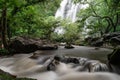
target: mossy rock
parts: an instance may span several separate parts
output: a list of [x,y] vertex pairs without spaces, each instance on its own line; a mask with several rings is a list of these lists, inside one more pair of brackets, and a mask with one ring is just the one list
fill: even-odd
[[35,80],[37,79],[24,78],[16,78],[16,76],[14,75],[12,75],[8,73],[1,70],[0,71],[0,80]]

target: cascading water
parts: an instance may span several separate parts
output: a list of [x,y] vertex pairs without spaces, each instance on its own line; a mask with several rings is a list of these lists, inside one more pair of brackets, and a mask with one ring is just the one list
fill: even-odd
[[85,8],[87,5],[85,5],[78,3],[75,4],[73,1],[74,0],[63,0],[60,5],[60,7],[57,11],[55,15],[55,18],[61,17],[59,18],[64,19],[68,19],[72,21],[73,22],[75,22],[77,19],[77,14],[80,10],[81,9]]
[[[73,0],[62,0],[62,2],[60,4],[60,8],[58,8],[57,12],[55,14],[55,18],[65,19],[70,20],[72,21],[70,22],[75,22],[78,18],[77,17],[77,13],[81,10],[79,9],[83,9],[89,6],[87,5],[89,4],[86,4],[74,3]],[[63,34],[65,32],[63,28],[61,26],[57,28],[56,28],[55,32],[57,32],[59,34]]]

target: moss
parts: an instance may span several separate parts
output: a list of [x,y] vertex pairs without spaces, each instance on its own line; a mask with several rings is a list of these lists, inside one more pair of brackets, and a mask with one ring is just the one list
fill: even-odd
[[5,74],[1,75],[0,73],[0,80],[36,80],[36,79],[24,78],[18,78],[12,77],[8,75],[3,75]]
[[3,72],[1,73],[0,74],[0,80],[36,80],[36,79],[24,78],[16,78],[16,76],[11,75],[8,73]]

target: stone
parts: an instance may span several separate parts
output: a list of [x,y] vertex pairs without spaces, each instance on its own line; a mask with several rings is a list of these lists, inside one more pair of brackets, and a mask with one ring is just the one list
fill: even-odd
[[68,49],[72,49],[75,48],[71,45],[65,45],[65,48]]
[[120,36],[115,36],[117,37],[113,37],[110,39],[110,43],[114,46],[120,45]]
[[53,44],[50,42],[45,40],[37,39],[26,37],[17,37],[15,38],[10,42],[9,47],[9,51],[13,53],[29,53],[33,52],[37,50],[55,50],[59,47],[55,44]]
[[112,33],[104,34],[103,36],[103,40],[106,41],[110,40],[112,38],[120,35],[120,32],[114,32]]
[[91,46],[99,47],[103,45],[104,41],[103,43],[103,40],[98,40],[96,41],[91,43]]

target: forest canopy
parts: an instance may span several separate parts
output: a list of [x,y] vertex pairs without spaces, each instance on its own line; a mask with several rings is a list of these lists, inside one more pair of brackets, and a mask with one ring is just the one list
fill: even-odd
[[[79,40],[87,35],[88,36],[98,37],[102,36],[107,33],[116,32],[120,31],[120,1],[118,0],[73,0],[75,5],[77,3],[83,4],[87,4],[89,5],[88,7],[84,9],[80,9],[79,13],[77,14],[78,20],[74,23],[67,24],[67,21],[68,23],[71,21],[67,20],[68,21],[65,20],[60,21],[59,19],[55,19],[55,17],[54,17],[57,10],[60,6],[61,0],[0,0],[0,35],[1,41],[0,41],[6,48],[12,37],[17,36],[25,36],[38,37],[42,39],[54,40],[57,41],[61,42],[63,41],[72,42],[78,40]],[[65,32],[62,34],[57,34],[55,31],[56,28],[60,26],[64,26]],[[85,34],[83,34],[83,29],[87,29],[89,31]],[[74,32],[72,31],[73,29],[74,31]]]

